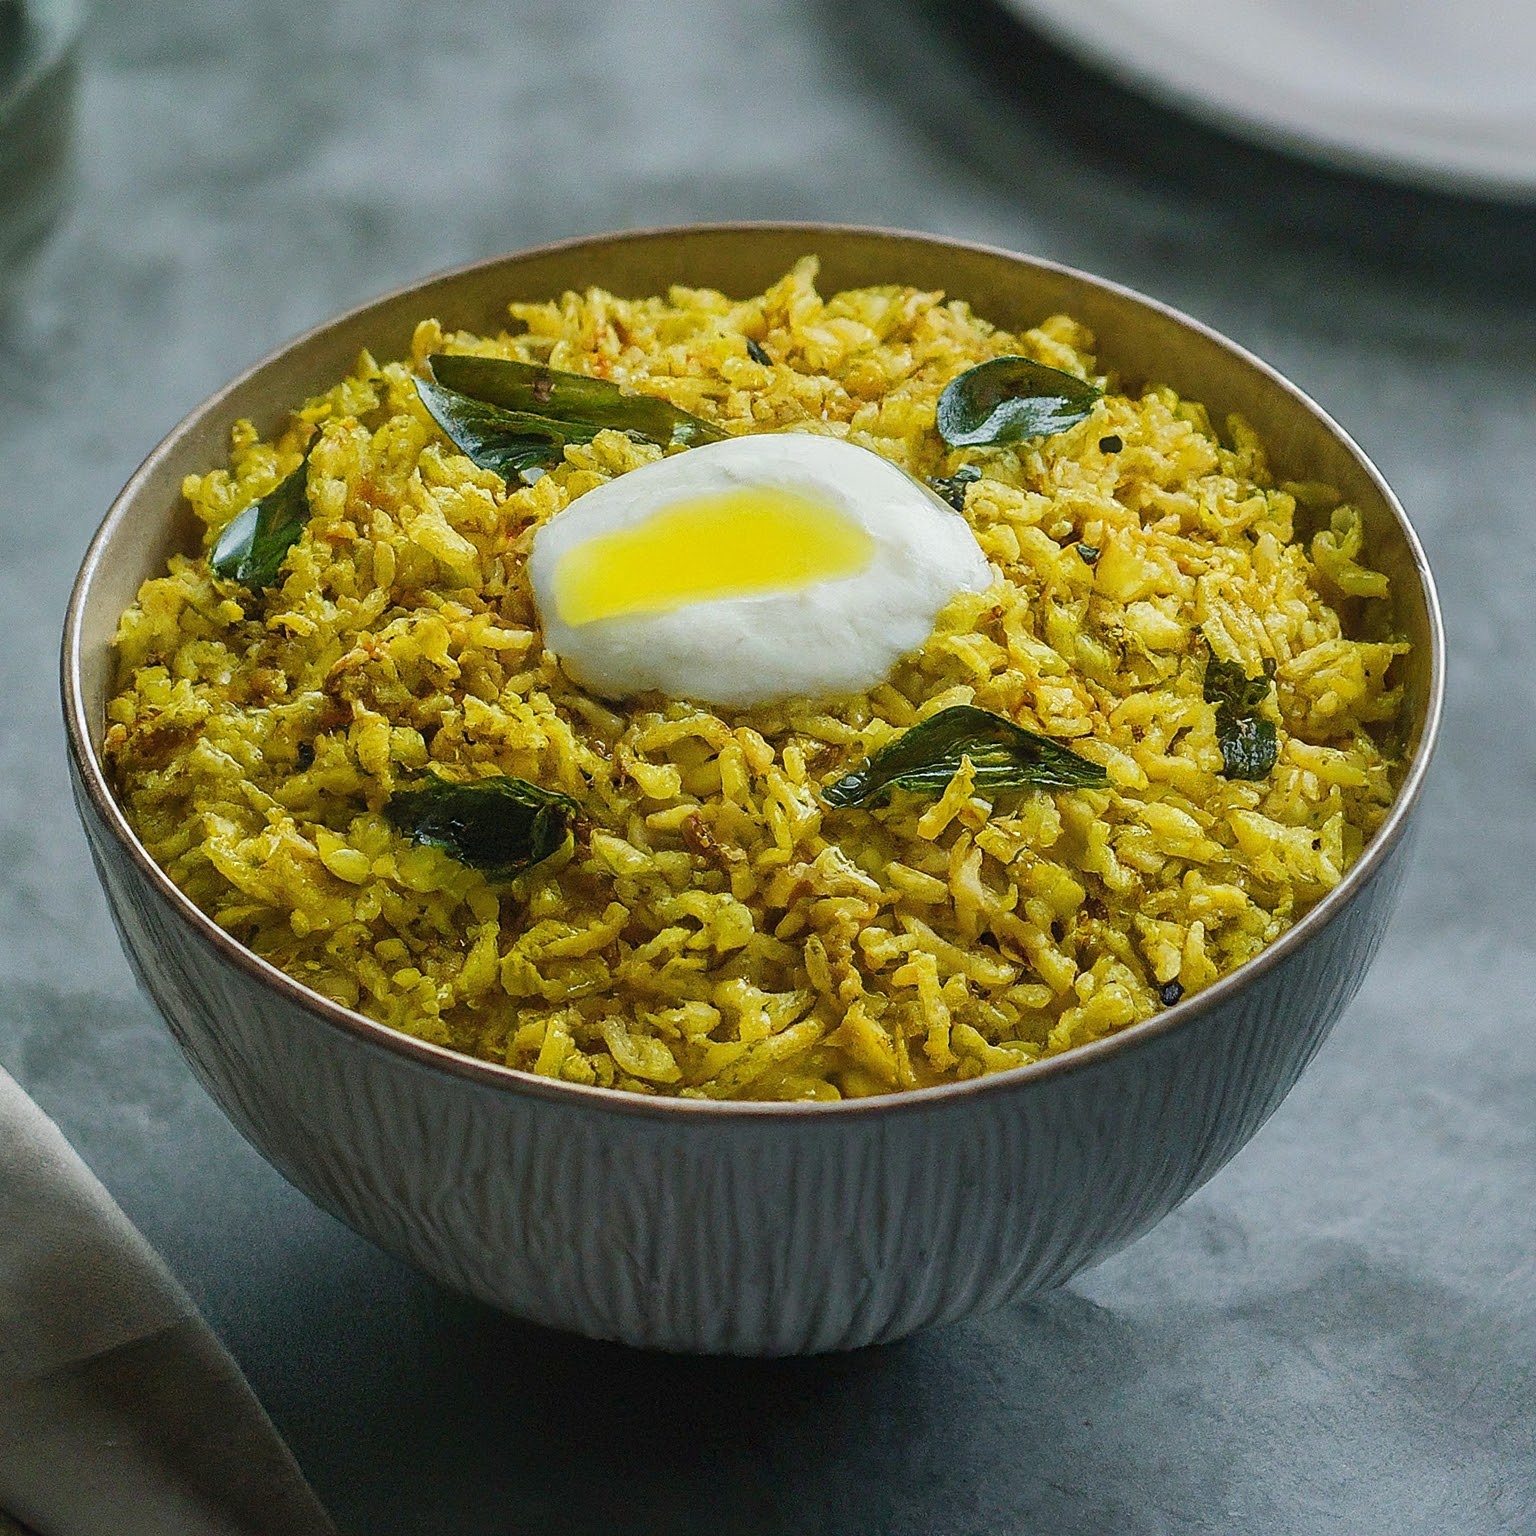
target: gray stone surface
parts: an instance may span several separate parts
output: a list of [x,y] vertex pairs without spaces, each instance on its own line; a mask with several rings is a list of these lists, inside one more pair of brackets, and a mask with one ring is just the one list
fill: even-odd
[[[545,0],[404,7],[377,0],[146,0],[98,8],[84,60],[80,172],[69,214],[8,288],[0,347],[0,1059],[55,1117],[207,1311],[341,1522],[358,1533],[666,1532],[901,1533],[1528,1533],[1536,1531],[1536,960],[1532,573],[1536,568],[1536,217],[1343,179],[1196,130],[1073,68],[980,0],[676,0],[599,9]],[[276,344],[330,313],[439,266],[567,234],[727,216],[880,222],[989,240],[1088,267],[1184,307],[1267,357],[1322,401],[1373,455],[1409,506],[1442,584],[1452,654],[1447,730],[1403,907],[1366,987],[1293,1097],[1232,1166],[1151,1235],[1062,1293],[905,1343],[844,1358],[772,1364],[663,1360],[537,1332],[440,1292],[314,1210],[239,1140],[190,1077],[119,957],[66,791],[53,659],[67,587],[91,530],[131,468],[187,407]]]

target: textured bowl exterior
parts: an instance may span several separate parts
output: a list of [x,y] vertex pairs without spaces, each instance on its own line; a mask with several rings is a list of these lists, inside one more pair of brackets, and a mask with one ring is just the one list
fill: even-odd
[[[81,570],[64,639],[64,697],[76,800],[126,953],[198,1076],[242,1132],[298,1187],[358,1231],[456,1289],[550,1327],[667,1350],[773,1355],[847,1348],[893,1338],[1057,1285],[1145,1231],[1220,1168],[1279,1105],[1357,988],[1380,943],[1407,861],[1409,820],[1438,724],[1444,653],[1432,582],[1400,507],[1356,448],[1303,396],[1230,344],[1150,302],[1046,263],[923,237],[810,227],[737,226],[607,237],[485,263],[380,301],[294,343],[187,418],[146,463],[116,503]],[[902,280],[943,288],[1005,325],[1069,308],[1100,332],[1103,360],[1133,381],[1156,379],[1254,420],[1288,475],[1330,479],[1358,503],[1399,592],[1399,622],[1413,641],[1406,779],[1392,817],[1341,886],[1258,960],[1158,1018],[1068,1055],[990,1078],[914,1094],[833,1105],[727,1105],[658,1100],[545,1081],[410,1040],[315,996],[236,945],[184,899],[145,855],[114,804],[97,756],[116,620],[142,579],[187,537],[176,493],[182,473],[218,460],[238,415],[265,429],[368,345],[383,356],[403,350],[412,319],[433,312],[450,324],[487,325],[508,297],[541,297],[594,282],[626,292],[657,292],[673,280],[755,292],[808,249],[821,252],[825,285]]]

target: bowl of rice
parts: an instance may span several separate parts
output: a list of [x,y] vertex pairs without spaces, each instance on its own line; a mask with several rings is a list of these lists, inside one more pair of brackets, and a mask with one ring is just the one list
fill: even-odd
[[319,327],[247,372],[177,425],[125,487],[85,556],[65,625],[62,683],[74,792],[127,957],[202,1082],[252,1144],[326,1210],[456,1290],[548,1326],[662,1350],[802,1354],[889,1340],[1054,1286],[1143,1233],[1221,1167],[1277,1107],[1362,981],[1394,904],[1439,717],[1444,649],[1432,576],[1390,488],[1338,426],[1274,371],[1203,326],[1137,294],[1046,261],[923,235],[811,225],[736,225],[601,235],[434,276]]

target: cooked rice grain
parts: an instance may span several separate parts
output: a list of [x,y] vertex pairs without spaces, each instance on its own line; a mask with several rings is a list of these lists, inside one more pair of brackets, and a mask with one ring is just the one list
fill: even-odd
[[[1010,336],[939,294],[887,286],[819,298],[809,258],[762,295],[739,302],[703,289],[628,302],[598,290],[512,307],[509,333],[487,339],[420,324],[410,361],[378,365],[365,354],[353,376],[299,410],[275,443],[237,426],[229,467],[187,479],[184,493],[212,539],[310,451],[311,522],[274,588],[257,596],[211,575],[205,555],[175,558],[122,619],[107,752],[124,806],[150,853],[219,925],[317,992],[414,1036],[542,1075],[654,1095],[822,1100],[908,1089],[1009,1069],[1127,1027],[1255,956],[1337,883],[1384,815],[1394,789],[1392,727],[1399,714],[1386,579],[1363,562],[1360,516],[1342,505],[1308,541],[1293,536],[1299,497],[1314,505],[1326,489],[1275,485],[1253,431],[1160,388],[1108,394],[1084,424],[1053,438],[999,449],[947,451],[932,427],[938,391],[963,368],[1007,352],[1094,377],[1093,337],[1064,315]],[[510,488],[457,453],[420,406],[411,378],[438,349],[514,357],[615,379],[739,431],[831,433],[880,452],[921,478],[978,467],[964,510],[1001,581],[949,604],[929,641],[869,694],[729,712],[649,696],[621,708],[582,693],[543,649],[524,564],[534,530],[581,493],[662,453],[609,430],[530,486]],[[979,797],[964,767],[937,801],[901,793],[875,811],[828,809],[817,792],[918,719],[969,702],[1061,740],[1107,769],[1109,788]],[[394,832],[382,812],[393,791],[432,767],[451,777],[509,773],[574,796],[587,820],[562,853],[504,886]],[[1280,758],[1263,782],[1228,780],[1202,683],[1207,647],[1253,674],[1272,661]]]

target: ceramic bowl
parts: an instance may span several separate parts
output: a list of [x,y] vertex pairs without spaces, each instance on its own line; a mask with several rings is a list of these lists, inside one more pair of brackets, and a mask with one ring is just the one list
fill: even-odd
[[[248,1139],[299,1188],[356,1230],[459,1291],[551,1327],[667,1350],[771,1355],[823,1351],[888,1340],[1053,1287],[1142,1234],[1224,1165],[1280,1103],[1356,990],[1378,947],[1405,868],[1411,821],[1437,730],[1444,647],[1432,580],[1416,537],[1386,483],[1343,432],[1294,386],[1226,340],[1162,305],[1076,271],[1010,253],[916,235],[846,228],[747,225],[615,234],[532,250],[436,276],[342,316],[284,347],[194,411],[157,447],[114,503],[82,564],[63,636],[63,685],[71,770],[80,813],[128,957],[199,1078]],[[1132,383],[1154,379],[1257,426],[1281,476],[1329,481],[1364,511],[1372,560],[1391,575],[1399,627],[1407,634],[1405,776],[1391,815],[1339,887],[1262,955],[1203,992],[1120,1034],[1016,1071],[915,1093],[825,1105],[664,1101],[539,1079],[406,1037],[321,998],[242,948],[189,903],[147,856],[117,806],[99,757],[116,622],[142,582],[198,535],[178,492],[183,475],[223,462],[236,418],[273,432],[291,405],[343,375],[364,346],[380,357],[404,355],[418,317],[479,331],[497,327],[509,299],[545,299],[593,283],[624,294],[659,293],[675,282],[757,293],[807,251],[820,254],[822,290],[890,281],[946,290],[997,323],[1018,329],[1065,309],[1097,332],[1101,362]]]

